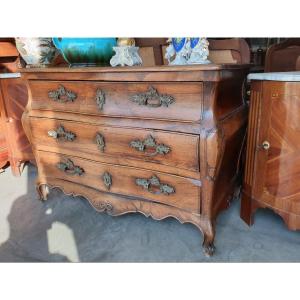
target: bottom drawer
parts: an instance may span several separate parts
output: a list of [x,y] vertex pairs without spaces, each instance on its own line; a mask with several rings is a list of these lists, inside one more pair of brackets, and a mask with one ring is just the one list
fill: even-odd
[[37,158],[40,178],[47,181],[47,177],[57,178],[87,186],[101,191],[105,191],[117,194],[140,198],[166,204],[192,212],[200,213],[200,181],[192,179],[168,174],[130,167],[101,163],[80,158],[42,151],[37,151]]

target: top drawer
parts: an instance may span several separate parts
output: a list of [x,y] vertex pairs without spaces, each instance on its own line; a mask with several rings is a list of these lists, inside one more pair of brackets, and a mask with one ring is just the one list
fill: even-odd
[[202,92],[203,88],[201,82],[195,83],[186,82],[174,83],[134,83],[104,82],[66,81],[59,82],[55,81],[29,81],[32,97],[32,109],[50,110],[98,115],[132,117],[152,119],[161,119],[196,122],[200,121],[202,102]]

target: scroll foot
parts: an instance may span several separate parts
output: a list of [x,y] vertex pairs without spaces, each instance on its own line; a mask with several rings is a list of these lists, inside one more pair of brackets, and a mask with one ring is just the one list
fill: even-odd
[[209,242],[209,243],[204,242],[202,248],[203,246],[203,252],[206,257],[210,257],[214,254],[215,250],[215,246],[214,246],[213,242]]
[[202,247],[203,247],[203,251],[206,257],[210,257],[214,254],[215,250],[214,241],[215,234],[215,230],[214,225],[210,222],[208,222],[206,230],[204,232],[204,237]]
[[11,169],[14,176],[19,177],[20,177],[24,168],[25,164],[25,162],[19,161],[17,162],[11,161]]
[[40,200],[42,201],[46,201],[48,197],[49,191],[49,187],[48,189],[47,185],[43,184],[38,186],[37,185],[37,190],[39,197]]

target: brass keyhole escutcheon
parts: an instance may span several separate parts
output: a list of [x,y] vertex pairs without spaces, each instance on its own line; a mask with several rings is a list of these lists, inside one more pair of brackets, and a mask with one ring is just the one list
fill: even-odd
[[112,175],[110,173],[106,172],[104,172],[104,174],[102,176],[103,181],[105,186],[106,186],[107,190],[110,190],[110,188],[112,184]]
[[270,147],[270,143],[268,141],[264,141],[261,146],[264,150],[268,150]]

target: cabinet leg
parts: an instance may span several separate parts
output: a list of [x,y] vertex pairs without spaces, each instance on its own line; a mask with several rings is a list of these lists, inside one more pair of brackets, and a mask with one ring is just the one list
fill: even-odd
[[0,161],[0,173],[6,172],[5,171],[5,170],[8,165],[8,164],[7,160],[3,161]]
[[207,229],[205,233],[204,231],[204,237],[202,246],[205,256],[210,257],[214,254],[215,250],[214,242],[215,232],[214,226],[211,223],[208,228],[208,231]]
[[46,201],[48,197],[49,191],[49,189],[47,185],[43,184],[39,185],[38,184],[36,188],[39,196],[39,198],[41,201]]
[[205,255],[205,256],[210,257],[214,254],[215,250],[215,245],[214,247],[213,241],[209,241],[208,239],[204,239],[203,246],[202,244],[203,251]]
[[246,223],[250,226],[253,224],[253,206],[251,197],[250,197],[246,194],[243,192],[242,191],[241,203],[240,216],[244,221]]
[[11,169],[14,176],[19,177],[20,177],[24,168],[25,163],[23,162],[17,161],[19,162],[11,161],[10,163],[11,165]]

